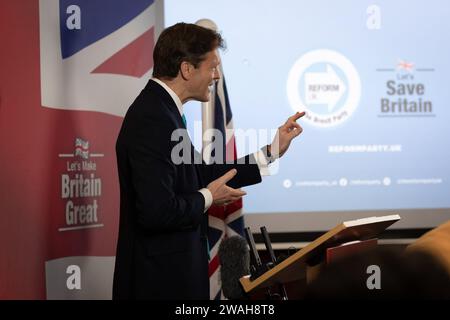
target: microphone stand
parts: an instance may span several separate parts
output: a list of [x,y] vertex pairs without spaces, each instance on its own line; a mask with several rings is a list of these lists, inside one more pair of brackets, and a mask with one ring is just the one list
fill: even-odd
[[[265,227],[261,227],[261,230],[265,244],[270,256],[271,261],[265,264],[262,263],[260,257],[256,248],[256,245],[253,236],[249,227],[245,227],[245,235],[250,248],[250,257],[251,261],[250,265],[251,273],[250,279],[254,280],[256,278],[275,266],[277,263],[271,244],[267,231]],[[266,295],[269,300],[276,300],[277,298],[281,298],[281,300],[288,300],[287,292],[283,284],[279,284],[280,294],[272,294],[269,286],[267,289]]]
[[245,234],[248,244],[250,248],[250,261],[251,259],[250,266],[251,274],[250,279],[253,280],[261,275],[265,272],[267,271],[267,267],[263,265],[259,256],[255,243],[253,236],[249,227],[245,227]]
[[[267,263],[267,265],[268,269],[272,268],[277,264],[277,260],[274,253],[269,236],[267,230],[265,226],[264,226],[260,228],[266,248],[269,254],[271,261],[272,262]],[[284,284],[281,283],[277,286],[279,286],[279,288],[281,300],[288,300],[288,296]]]

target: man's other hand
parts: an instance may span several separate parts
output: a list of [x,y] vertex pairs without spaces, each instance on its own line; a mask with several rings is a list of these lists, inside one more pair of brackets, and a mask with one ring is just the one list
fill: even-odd
[[213,205],[226,205],[239,199],[247,193],[239,189],[233,189],[225,184],[232,179],[236,175],[237,171],[236,169],[232,169],[222,176],[208,184],[207,189],[211,192],[213,199]]

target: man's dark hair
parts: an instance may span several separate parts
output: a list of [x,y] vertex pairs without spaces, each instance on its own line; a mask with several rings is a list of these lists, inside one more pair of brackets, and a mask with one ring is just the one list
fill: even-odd
[[163,31],[159,37],[154,49],[153,56],[154,63],[153,76],[159,78],[175,78],[179,71],[182,60],[190,63],[196,68],[204,60],[207,53],[217,48],[224,48],[224,41],[220,34],[215,31],[193,24],[181,23],[177,23]]

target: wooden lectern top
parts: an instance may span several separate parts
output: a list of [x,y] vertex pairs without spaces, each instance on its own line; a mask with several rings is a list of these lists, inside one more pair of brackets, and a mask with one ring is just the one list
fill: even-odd
[[240,279],[243,288],[247,293],[257,289],[264,288],[278,284],[281,284],[306,278],[306,263],[324,253],[327,248],[335,246],[351,241],[371,239],[378,236],[381,232],[400,219],[400,215],[388,215],[390,216],[372,217],[344,222],[338,225],[315,240],[271,269],[252,281],[249,276],[245,276]]

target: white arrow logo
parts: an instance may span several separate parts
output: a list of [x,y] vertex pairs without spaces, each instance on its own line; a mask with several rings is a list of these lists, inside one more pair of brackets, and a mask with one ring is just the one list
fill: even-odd
[[339,100],[346,91],[346,86],[333,69],[331,65],[327,64],[326,72],[318,73],[305,73],[305,99],[307,104],[327,104],[329,113],[333,110]]

